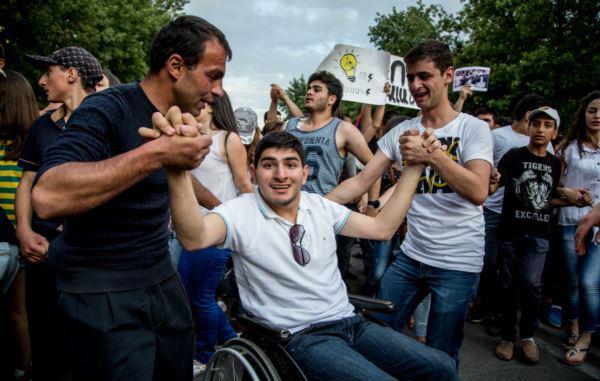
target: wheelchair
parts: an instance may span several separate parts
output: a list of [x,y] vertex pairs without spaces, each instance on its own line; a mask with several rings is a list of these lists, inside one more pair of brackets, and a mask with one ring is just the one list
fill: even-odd
[[[287,329],[275,329],[268,327],[249,316],[241,315],[236,320],[242,329],[242,333],[240,337],[229,340],[219,349],[213,355],[209,360],[202,380],[207,381],[308,381],[302,371],[283,347],[293,337]],[[372,312],[392,313],[395,305],[391,302],[358,295],[349,295],[349,299],[356,309],[371,320],[377,320],[368,315]]]

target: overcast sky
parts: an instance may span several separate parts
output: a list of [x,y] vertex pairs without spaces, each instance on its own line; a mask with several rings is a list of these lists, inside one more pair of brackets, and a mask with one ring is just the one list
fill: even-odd
[[[231,98],[234,108],[245,106],[256,110],[262,126],[262,115],[267,109],[270,103],[269,92],[271,83],[277,83],[285,88],[293,78],[304,74],[305,78],[311,74],[337,42],[362,47],[375,47],[369,42],[368,27],[373,25],[377,12],[384,14],[390,13],[393,6],[402,9],[415,4],[416,0],[401,1],[381,0],[225,0],[219,1],[191,0],[183,12],[202,17],[220,28],[226,35],[233,51],[233,58],[228,64],[224,83],[224,87]],[[454,13],[463,7],[459,0],[440,1],[432,0],[424,0],[426,4],[436,3],[443,4],[447,12]]]

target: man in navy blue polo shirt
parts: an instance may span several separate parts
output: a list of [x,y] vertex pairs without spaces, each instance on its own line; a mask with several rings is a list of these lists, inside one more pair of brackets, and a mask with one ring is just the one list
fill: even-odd
[[63,346],[63,334],[57,309],[56,271],[48,264],[47,255],[49,245],[60,233],[62,219],[42,219],[32,212],[30,193],[32,184],[46,151],[64,130],[66,122],[87,95],[95,91],[95,86],[102,78],[102,67],[93,55],[81,47],[72,46],[60,49],[48,56],[28,56],[45,71],[37,83],[45,90],[49,102],[63,103],[61,107],[47,112],[36,120],[32,126],[24,143],[19,162],[24,171],[16,195],[17,236],[20,244],[22,256],[26,258],[27,297],[28,317],[32,348],[33,378],[43,380],[58,380],[64,371]]
[[36,213],[43,218],[64,217],[64,230],[49,248],[49,260],[56,269],[60,309],[63,314],[67,337],[74,353],[73,380],[192,380],[193,332],[190,308],[180,280],[170,260],[168,248],[169,198],[165,167],[194,169],[208,152],[211,142],[208,136],[166,135],[146,143],[138,134],[138,128],[158,126],[162,120],[179,120],[173,126],[178,129],[183,123],[197,125],[193,117],[223,93],[222,80],[231,51],[223,33],[205,20],[194,16],[181,16],[163,27],[154,38],[150,50],[150,71],[142,81],[114,87],[89,96],[69,119],[66,129],[46,153],[32,190],[32,200]]

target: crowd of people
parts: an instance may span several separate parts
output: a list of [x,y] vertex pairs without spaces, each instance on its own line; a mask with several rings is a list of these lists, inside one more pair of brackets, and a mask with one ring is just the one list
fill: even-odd
[[[421,111],[413,119],[380,106],[363,105],[355,123],[342,111],[343,85],[331,72],[321,71],[309,75],[304,105],[296,105],[281,86],[273,84],[262,131],[255,111],[244,106],[234,110],[222,84],[232,51],[223,32],[198,16],[180,16],[161,28],[150,45],[149,71],[140,82],[123,84],[88,51],[78,46],[64,47],[47,56],[27,55],[42,73],[38,83],[47,95],[48,107],[39,111],[31,84],[0,57],[0,171],[3,185],[0,194],[0,286],[13,340],[15,380],[189,380],[201,373],[218,346],[238,336],[235,315],[216,291],[227,273],[241,311],[266,326],[289,331],[290,339],[281,343],[309,380],[457,380],[465,322],[486,323],[489,334],[500,337],[495,352],[499,360],[512,360],[517,340],[525,360],[535,365],[541,358],[535,336],[540,316],[554,326],[566,328],[564,363],[572,365],[584,364],[600,315],[600,251],[596,237],[600,214],[600,90],[583,97],[569,129],[562,125],[560,113],[540,95],[528,94],[519,101],[509,121],[485,105],[471,115],[460,111],[472,92],[466,85],[455,104],[447,97],[454,75],[453,57],[446,43],[430,40],[419,43],[404,55],[410,92]],[[354,243],[360,243],[365,271],[364,294],[395,303],[392,314],[375,313],[369,321],[350,304],[345,281],[352,276],[350,260]],[[282,120],[279,107],[286,106],[290,119]],[[413,325],[415,338],[401,333]],[[517,337],[517,312],[521,311]]]

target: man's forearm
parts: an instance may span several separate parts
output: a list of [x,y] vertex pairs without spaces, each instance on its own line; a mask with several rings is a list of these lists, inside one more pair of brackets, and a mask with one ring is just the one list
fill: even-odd
[[395,187],[395,189],[385,206],[375,218],[376,224],[374,225],[381,228],[385,239],[391,239],[394,233],[401,224],[409,209],[419,180],[423,170],[422,165],[412,165],[404,168],[402,174]]
[[82,213],[99,206],[105,203],[161,167],[161,163],[155,153],[148,148],[152,142],[143,145],[138,148],[108,159],[97,162],[72,162],[59,165],[48,170],[41,176],[38,182],[32,189],[32,204],[35,211],[41,218],[45,219],[61,217]]
[[15,212],[17,223],[17,229],[22,229],[31,230],[32,213],[33,211],[31,203],[31,188],[33,180],[35,176],[35,172],[25,171],[17,188],[15,196]]
[[355,176],[351,178],[344,181],[335,188],[329,193],[324,197],[339,204],[343,205],[347,204],[361,195],[367,192],[368,188],[368,184],[361,180],[361,172]]
[[191,181],[194,193],[196,199],[198,204],[210,210],[221,204],[221,201],[219,200],[205,187],[192,175]]
[[299,107],[287,96],[283,99],[291,115],[295,117],[302,117],[303,113]]
[[489,172],[484,181],[478,174],[454,161],[441,150],[437,150],[432,156],[431,166],[435,169],[438,174],[454,191],[467,200],[477,205],[482,205],[489,193],[489,180],[490,174]]
[[185,248],[197,248],[202,247],[202,239],[204,235],[205,227],[205,222],[204,218],[197,207],[192,207],[196,202],[196,196],[192,186],[194,177],[189,171],[173,172],[168,171],[167,177],[168,177],[170,200],[171,217],[179,240]]
[[277,102],[274,102],[272,101],[269,107],[267,114],[267,118],[266,122],[274,121],[278,120],[277,109]]

